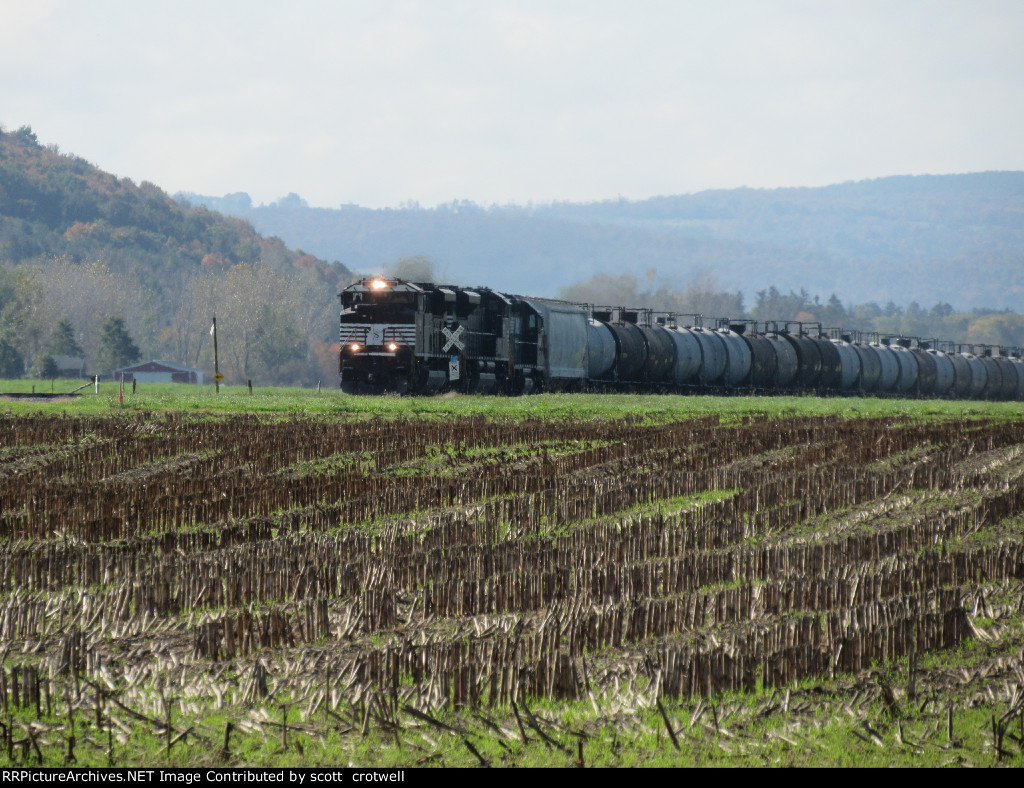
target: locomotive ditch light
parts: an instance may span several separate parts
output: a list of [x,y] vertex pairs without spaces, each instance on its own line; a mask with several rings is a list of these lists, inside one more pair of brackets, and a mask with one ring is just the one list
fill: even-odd
[[392,342],[390,343],[389,343],[387,347],[389,351],[393,352],[397,351],[398,347],[397,343]]
[[384,289],[388,287],[387,281],[380,279],[375,279],[371,281],[371,289],[377,290]]
[[361,347],[358,343],[354,343],[350,345],[350,350],[353,352],[358,352],[361,348]]

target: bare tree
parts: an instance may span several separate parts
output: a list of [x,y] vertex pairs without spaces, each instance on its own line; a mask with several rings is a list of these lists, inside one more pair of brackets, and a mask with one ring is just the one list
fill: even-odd
[[154,347],[155,331],[154,319],[160,312],[152,292],[125,276],[114,274],[104,261],[78,263],[67,258],[57,258],[34,267],[33,272],[45,295],[40,311],[45,324],[53,326],[63,319],[69,320],[79,333],[75,338],[91,360],[96,360],[102,334],[102,326],[111,315],[123,316],[128,330],[145,349]]
[[435,264],[428,258],[421,256],[409,256],[400,258],[392,262],[384,264],[383,271],[385,275],[415,282],[435,282],[438,276]]

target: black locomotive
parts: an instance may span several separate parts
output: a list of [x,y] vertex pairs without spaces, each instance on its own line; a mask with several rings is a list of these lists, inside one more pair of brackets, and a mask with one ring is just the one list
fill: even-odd
[[784,393],[802,391],[974,399],[1024,400],[1024,362],[1020,348],[957,345],[906,337],[861,336],[814,324],[716,320],[707,326],[699,315],[685,316],[645,309],[609,308],[500,293],[490,289],[407,282],[400,279],[377,277],[354,283],[341,292],[339,372],[346,393],[436,393],[444,390],[509,394],[594,388],[653,391],[734,390]]

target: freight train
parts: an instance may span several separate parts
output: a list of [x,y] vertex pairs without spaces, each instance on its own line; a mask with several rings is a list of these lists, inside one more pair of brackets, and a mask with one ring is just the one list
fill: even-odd
[[605,307],[505,294],[488,288],[416,283],[395,278],[373,277],[354,283],[341,292],[339,372],[343,392],[432,394],[448,390],[512,395],[543,391],[590,390],[789,393],[808,392],[961,399],[1024,400],[1024,362],[1020,348],[966,345],[916,338],[857,334],[800,322],[704,321],[701,316],[619,307]]

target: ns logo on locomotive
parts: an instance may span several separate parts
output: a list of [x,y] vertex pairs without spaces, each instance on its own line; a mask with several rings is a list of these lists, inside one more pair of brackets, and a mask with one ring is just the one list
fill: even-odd
[[816,392],[1000,400],[1024,400],[1024,362],[1020,348],[966,345],[904,337],[862,336],[813,324],[718,320],[706,327],[701,317],[639,309],[610,308],[506,294],[483,287],[470,288],[374,277],[351,284],[341,292],[339,372],[345,393],[436,393],[447,389],[464,392],[518,394],[542,391],[601,389],[635,391],[712,391],[741,390],[760,393]]

